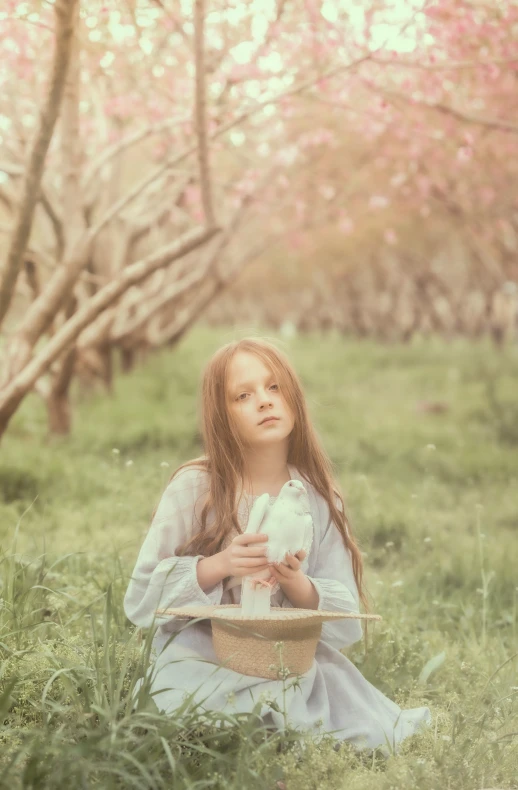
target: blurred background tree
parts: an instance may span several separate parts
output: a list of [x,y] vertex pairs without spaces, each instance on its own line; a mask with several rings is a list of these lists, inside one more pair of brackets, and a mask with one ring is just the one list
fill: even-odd
[[0,323],[1,329],[0,436],[27,395],[34,390],[45,400],[50,432],[67,434],[71,427],[70,388],[76,379],[81,388],[111,387],[114,371],[129,371],[153,349],[174,345],[194,323],[269,326],[297,331],[328,329],[391,341],[408,341],[417,333],[489,335],[499,344],[516,340],[518,292],[517,228],[518,113],[516,103],[518,4],[509,0],[485,3],[466,0],[349,1],[231,0],[108,0],[6,1],[0,14],[2,64],[0,102]]

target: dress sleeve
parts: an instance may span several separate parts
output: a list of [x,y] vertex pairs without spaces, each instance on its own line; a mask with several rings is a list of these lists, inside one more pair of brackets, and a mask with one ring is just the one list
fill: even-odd
[[[322,535],[317,551],[306,575],[312,582],[319,596],[317,609],[350,613],[359,613],[359,595],[354,576],[350,552],[344,546],[341,535],[336,526],[331,520],[329,506],[322,497],[319,509],[323,516],[321,521]],[[321,640],[340,650],[357,642],[362,636],[361,621],[353,619],[341,619],[323,622]],[[341,502],[336,498],[338,508],[342,511]]]
[[[178,557],[175,553],[176,548],[192,537],[194,509],[197,495],[197,470],[183,470],[170,483],[163,494],[138,556],[123,602],[125,614],[132,623],[145,629],[152,626],[156,608],[178,607],[189,605],[220,604],[223,591],[223,580],[204,592],[199,585],[197,578],[197,563],[204,555]],[[161,618],[154,621],[164,625],[168,621]]]

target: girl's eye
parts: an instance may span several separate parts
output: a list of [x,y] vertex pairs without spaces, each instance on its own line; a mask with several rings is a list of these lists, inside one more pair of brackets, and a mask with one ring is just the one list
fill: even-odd
[[[247,393],[242,393],[242,394],[238,396],[237,400],[242,400],[242,396],[245,395],[245,397]],[[275,388],[279,389],[279,385],[275,384],[272,384],[270,388],[273,387],[277,387]]]

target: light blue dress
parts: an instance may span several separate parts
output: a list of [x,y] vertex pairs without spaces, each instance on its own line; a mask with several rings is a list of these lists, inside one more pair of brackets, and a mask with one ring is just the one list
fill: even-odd
[[[403,710],[366,680],[350,660],[339,651],[362,639],[362,629],[360,620],[324,621],[312,668],[300,677],[300,688],[293,687],[286,692],[285,709],[289,726],[310,732],[317,741],[325,731],[338,740],[347,740],[359,748],[380,748],[397,751],[398,743],[432,720],[427,707]],[[240,603],[240,586],[235,578],[227,578],[204,592],[197,583],[196,566],[202,555],[177,557],[174,551],[197,531],[204,495],[208,488],[207,473],[199,469],[188,468],[181,471],[166,488],[141,548],[124,599],[124,610],[131,623],[144,628],[151,627],[155,608],[233,603],[229,590],[233,585],[235,603]],[[158,626],[153,638],[153,659],[148,669],[154,699],[159,709],[169,715],[192,693],[200,711],[250,712],[257,702],[261,702],[260,715],[266,725],[284,729],[282,681],[244,675],[219,665],[212,644],[210,620],[189,623],[173,617],[155,621]],[[290,478],[301,480],[308,493],[314,528],[314,537],[310,554],[302,564],[302,570],[311,580],[319,595],[318,609],[348,612],[359,612],[359,599],[350,556],[335,525],[330,522],[330,512],[326,500],[289,464]],[[238,509],[240,524],[245,528],[253,497],[242,499]],[[272,606],[290,607],[291,603],[278,587],[272,598]],[[268,704],[272,699],[277,703],[280,713]],[[172,633],[178,634],[166,647]],[[209,511],[209,525],[214,514]]]

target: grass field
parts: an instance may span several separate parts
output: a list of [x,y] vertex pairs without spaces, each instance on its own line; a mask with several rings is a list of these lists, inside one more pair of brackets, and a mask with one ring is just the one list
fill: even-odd
[[246,333],[197,327],[173,352],[161,352],[143,369],[117,379],[114,397],[75,395],[75,426],[71,438],[47,441],[46,415],[36,395],[27,401],[2,442],[0,461],[0,586],[0,766],[1,786],[11,788],[185,788],[371,790],[518,788],[518,576],[516,569],[518,514],[518,348],[496,351],[488,344],[420,340],[405,348],[318,334],[282,341],[303,381],[312,417],[335,467],[365,559],[372,609],[384,618],[372,631],[367,655],[360,643],[346,653],[372,683],[404,707],[429,705],[434,726],[404,743],[398,756],[365,758],[344,743],[337,751],[331,741],[303,748],[296,733],[263,737],[256,715],[228,717],[225,728],[200,726],[194,709],[170,718],[160,716],[142,695],[142,709],[130,712],[129,695],[144,667],[150,639],[140,644],[122,609],[123,595],[153,509],[174,467],[202,451],[197,435],[197,392],[201,367],[217,345]]

